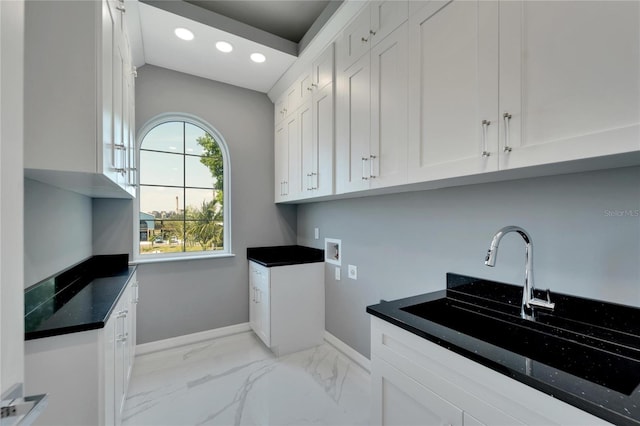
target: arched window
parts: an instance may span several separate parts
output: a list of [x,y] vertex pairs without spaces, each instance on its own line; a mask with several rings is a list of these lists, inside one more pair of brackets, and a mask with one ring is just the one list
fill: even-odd
[[152,258],[185,257],[230,253],[229,182],[229,161],[227,148],[223,138],[214,128],[203,121],[191,116],[171,114],[159,117],[151,121],[142,129],[139,147],[138,218],[134,223],[139,222],[138,259]]

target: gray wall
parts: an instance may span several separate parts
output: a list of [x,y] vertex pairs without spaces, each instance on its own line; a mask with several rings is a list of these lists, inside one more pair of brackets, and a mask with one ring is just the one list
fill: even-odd
[[24,247],[25,287],[28,287],[58,272],[91,256],[92,252],[92,202],[90,198],[73,192],[68,191],[29,179],[24,179]]
[[[246,248],[252,246],[294,244],[296,237],[296,206],[278,206],[274,205],[273,124],[273,105],[265,94],[152,66],[146,65],[138,71],[136,82],[136,128],[141,129],[146,122],[162,112],[181,112],[196,115],[209,123],[223,135],[229,148],[231,165],[232,248],[237,257],[148,264],[139,265],[140,301],[138,308],[138,343],[144,343],[244,322],[248,321],[248,280]],[[102,228],[107,234],[110,228]]]
[[92,229],[93,241],[93,255],[116,254],[128,254],[130,260],[133,260],[133,200],[121,199],[92,199],[93,225]]
[[[334,266],[326,266],[326,329],[364,355],[370,356],[369,318],[364,308],[383,299],[390,300],[445,288],[445,272],[454,272],[516,284],[523,283],[524,261],[524,242],[515,234],[506,236],[502,241],[495,269],[484,266],[484,257],[494,232],[504,225],[520,225],[531,233],[534,246],[534,277],[536,286],[558,292],[640,306],[640,186],[640,166],[593,172],[460,187],[429,191],[301,205],[298,209],[298,243],[321,248],[324,237],[343,239],[342,281],[334,281]],[[358,265],[358,281],[347,279],[347,264]],[[320,240],[314,240],[314,227],[320,227]]]

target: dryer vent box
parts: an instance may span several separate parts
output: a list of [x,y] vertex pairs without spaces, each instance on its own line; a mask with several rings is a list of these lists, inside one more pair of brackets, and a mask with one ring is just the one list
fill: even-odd
[[337,265],[341,265],[342,253],[341,244],[341,240],[329,238],[325,238],[325,261],[332,264]]

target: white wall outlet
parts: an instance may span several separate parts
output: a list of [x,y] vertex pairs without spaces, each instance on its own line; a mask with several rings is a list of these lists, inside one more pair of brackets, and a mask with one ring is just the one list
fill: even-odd
[[315,239],[319,239],[319,228],[315,227],[317,228],[314,228],[314,233]]
[[335,279],[336,281],[340,281],[341,279],[341,271],[340,267],[336,266],[335,269]]
[[350,279],[357,280],[357,266],[353,265],[348,265],[348,276]]

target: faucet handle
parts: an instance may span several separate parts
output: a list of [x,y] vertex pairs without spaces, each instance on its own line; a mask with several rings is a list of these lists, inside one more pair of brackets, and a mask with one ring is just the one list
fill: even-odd
[[552,310],[554,310],[555,306],[555,303],[552,303],[550,299],[550,291],[548,288],[546,291],[546,301],[544,300],[533,297],[529,302],[529,304],[536,307],[541,308]]

